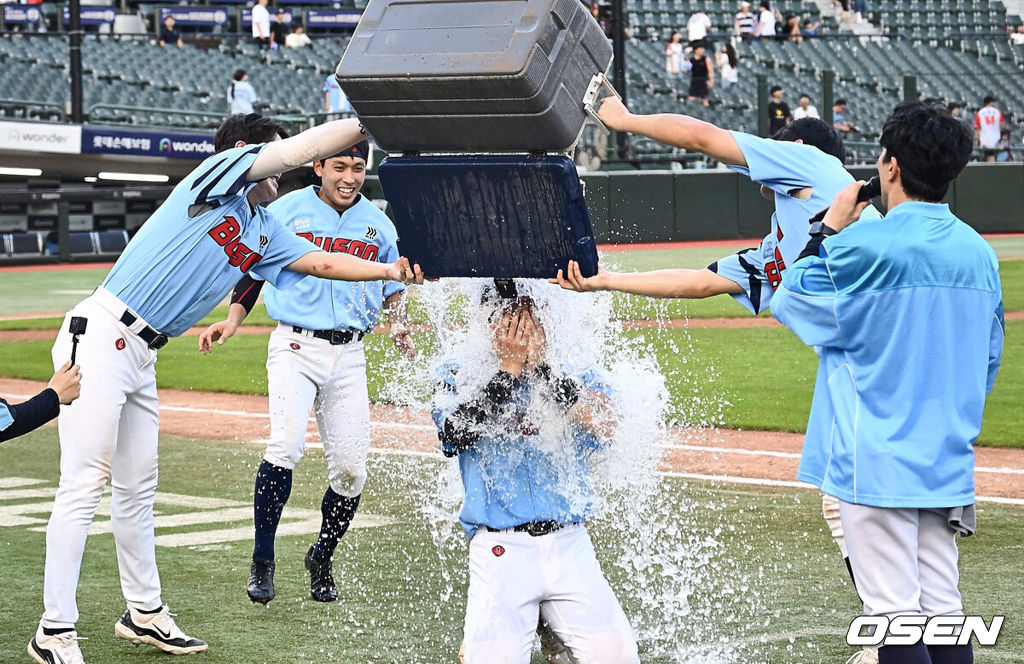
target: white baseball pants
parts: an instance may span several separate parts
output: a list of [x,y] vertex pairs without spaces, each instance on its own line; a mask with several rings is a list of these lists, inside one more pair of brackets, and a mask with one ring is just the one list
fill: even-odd
[[635,636],[629,623],[600,568],[584,525],[575,525],[538,537],[509,530],[497,532],[478,530],[470,542],[470,579],[464,632],[465,664],[529,664],[540,612],[580,664],[637,664],[639,660]]
[[364,349],[361,340],[332,346],[327,340],[314,338],[308,331],[294,332],[292,326],[281,323],[272,333],[269,341],[267,367],[271,434],[264,460],[277,466],[293,469],[303,456],[310,409],[314,410],[328,465],[328,480],[331,488],[340,495],[353,498],[361,493],[366,480],[366,462],[370,441],[370,421]]
[[946,510],[906,508],[883,508],[858,505],[840,501],[840,515],[858,592],[863,602],[865,615],[884,615],[891,618],[900,615],[962,615],[962,601],[958,586],[958,552],[954,532],[948,524]]
[[[58,424],[60,444],[60,480],[46,534],[43,626],[53,628],[72,627],[79,618],[76,593],[87,534],[109,476],[111,483],[111,524],[116,547],[121,586],[127,604],[137,609],[152,609],[162,604],[160,583],[155,556],[153,506],[157,483],[158,447],[158,405],[155,372],[156,352],[118,320],[126,306],[106,290],[100,289],[79,304],[66,317],[51,352],[55,369],[71,358],[72,340],[67,328],[71,315],[88,317],[87,333],[80,338],[76,357],[82,372],[81,396],[69,406],[62,406]],[[145,327],[144,321],[132,325]]]

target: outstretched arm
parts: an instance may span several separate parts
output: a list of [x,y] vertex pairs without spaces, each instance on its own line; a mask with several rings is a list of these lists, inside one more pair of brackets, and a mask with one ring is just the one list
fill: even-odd
[[247,180],[253,182],[261,180],[273,175],[294,169],[316,160],[321,160],[348,148],[366,138],[367,134],[357,118],[349,118],[325,123],[306,130],[294,136],[266,144],[248,171]]
[[635,273],[624,273],[610,272],[599,269],[598,275],[588,278],[583,278],[577,262],[571,260],[566,272],[559,270],[557,277],[548,281],[559,284],[564,289],[580,292],[603,290],[617,291],[652,297],[675,298],[702,298],[725,293],[738,293],[743,292],[740,285],[705,268],[699,269],[668,269]]
[[313,251],[290,263],[286,269],[305,274],[328,279],[347,281],[374,281],[379,280],[422,283],[423,277],[418,265],[411,269],[407,259],[402,257],[393,263],[382,263],[361,259],[349,254],[320,251]]
[[617,97],[608,97],[603,99],[598,113],[605,125],[611,129],[640,134],[669,145],[699,152],[729,165],[746,166],[747,164],[743,154],[730,132],[703,121],[688,116],[672,114],[638,115],[630,113]]
[[219,346],[233,336],[255,304],[261,291],[264,281],[254,279],[247,274],[238,283],[233,290],[227,319],[211,325],[200,335],[198,342],[199,350],[204,354],[208,354],[212,349],[212,345],[215,341]]

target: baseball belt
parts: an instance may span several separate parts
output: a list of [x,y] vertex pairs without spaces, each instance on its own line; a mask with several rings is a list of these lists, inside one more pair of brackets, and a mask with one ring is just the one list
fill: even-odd
[[[164,334],[147,325],[146,327],[134,332],[139,337],[146,342],[149,348],[154,350],[158,350],[165,346],[168,341],[168,337]],[[140,319],[129,311],[125,310],[120,317],[120,322],[129,328]]]
[[300,333],[309,332],[315,338],[329,341],[329,345],[335,345],[346,344],[355,341],[360,341],[365,335],[365,333],[351,330],[310,330],[297,326],[292,327],[294,333]]
[[534,521],[520,524],[508,529],[500,529],[484,526],[490,532],[500,532],[504,530],[511,530],[515,532],[524,532],[534,537],[546,535],[559,530],[571,524],[566,524],[551,520],[546,520],[542,521]]

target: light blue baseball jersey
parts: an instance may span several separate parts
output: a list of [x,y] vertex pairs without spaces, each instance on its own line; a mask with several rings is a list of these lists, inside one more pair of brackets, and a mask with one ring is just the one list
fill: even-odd
[[296,283],[303,275],[284,269],[291,263],[317,248],[288,231],[263,208],[251,206],[245,195],[258,183],[245,181],[247,174],[263,145],[248,145],[227,150],[209,157],[175,187],[173,191],[134,236],[102,284],[156,329],[169,336],[180,335],[210,312],[230,291],[243,275],[251,270],[258,277],[283,288]]
[[[360,195],[355,203],[340,215],[318,196],[319,187],[311,186],[283,196],[267,208],[290,231],[324,251],[348,253],[363,259],[381,262],[393,262],[398,259],[397,232],[389,218],[364,196]],[[376,323],[384,299],[404,289],[402,284],[390,281],[344,282],[309,277],[289,288],[287,294],[272,286],[264,290],[264,299],[270,317],[280,322],[315,330],[351,330],[370,331]]]
[[0,402],[0,431],[4,431],[14,423],[14,419],[6,403]]
[[1003,326],[1000,280],[996,255],[988,243],[941,204],[906,202],[895,207],[884,219],[860,221],[824,241],[818,257],[807,257],[789,267],[772,302],[772,314],[808,344],[822,347],[819,368],[798,477],[847,502],[879,507],[950,508],[974,503],[973,443],[980,430],[986,394],[992,389],[1002,352]]
[[[538,443],[545,431],[525,420],[530,388],[529,381],[520,381],[507,405],[512,412],[508,419],[495,424],[495,429],[506,426],[506,434],[478,440],[458,456],[465,497],[460,522],[468,538],[472,538],[478,528],[486,526],[503,529],[530,522],[551,520],[560,523],[577,523],[585,521],[590,511],[590,499],[570,501],[568,497],[590,496],[586,459],[601,445],[594,435],[580,431],[574,436],[572,449],[561,453],[573,454],[575,467],[571,473],[565,473],[564,462],[541,450]],[[444,423],[468,396],[458,394],[459,385],[458,366],[451,362],[440,367],[438,380],[449,387],[435,393],[432,416],[439,432],[443,431]],[[581,378],[584,386],[604,392],[606,389],[591,371]],[[457,453],[453,447],[442,440],[442,446],[449,455]]]
[[339,112],[351,112],[352,108],[351,105],[333,73],[326,77],[323,91],[329,94],[330,108],[330,112],[338,113]]
[[[809,219],[823,209],[829,206],[837,193],[854,180],[839,160],[809,145],[792,142],[767,139],[740,132],[731,132],[748,165],[729,167],[774,191],[775,209],[771,221],[771,231],[757,248],[745,250],[724,258],[709,266],[715,272],[734,281],[744,288],[745,293],[733,294],[734,298],[754,314],[769,308],[772,295],[787,268],[796,260],[808,240]],[[879,212],[869,205],[861,215],[861,219],[879,218]],[[791,195],[808,188],[812,190],[805,200]]]

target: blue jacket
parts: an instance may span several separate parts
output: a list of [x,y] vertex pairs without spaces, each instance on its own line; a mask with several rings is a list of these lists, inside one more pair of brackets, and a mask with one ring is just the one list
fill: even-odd
[[985,396],[992,388],[1002,353],[1003,317],[997,257],[988,243],[941,204],[905,201],[880,220],[861,220],[823,242],[819,257],[807,257],[790,266],[772,302],[772,314],[807,344],[821,347],[821,358],[798,477],[847,502],[882,507],[948,508],[974,503],[973,444],[981,428]]

